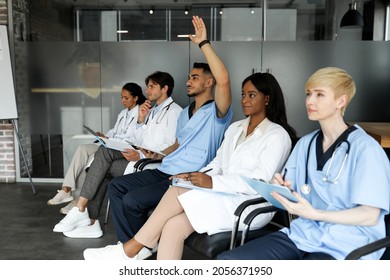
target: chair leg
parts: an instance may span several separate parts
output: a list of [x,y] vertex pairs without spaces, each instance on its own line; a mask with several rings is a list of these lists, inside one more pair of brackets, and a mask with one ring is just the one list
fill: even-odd
[[232,230],[230,245],[230,248],[228,249],[232,250],[235,247],[236,243],[238,229],[240,217],[239,216],[235,216],[234,224]]
[[240,246],[242,246],[245,242],[249,232],[249,227],[250,229],[249,225],[245,225],[244,229],[243,229],[241,238],[241,242]]
[[110,207],[110,200],[108,199],[106,211],[105,217],[104,224],[107,224],[108,223],[108,219]]

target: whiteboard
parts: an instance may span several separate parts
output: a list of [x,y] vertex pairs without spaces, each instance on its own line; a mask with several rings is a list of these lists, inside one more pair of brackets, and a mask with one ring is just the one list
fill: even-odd
[[7,119],[14,119],[18,118],[13,80],[10,56],[8,39],[6,26],[0,24],[0,120]]

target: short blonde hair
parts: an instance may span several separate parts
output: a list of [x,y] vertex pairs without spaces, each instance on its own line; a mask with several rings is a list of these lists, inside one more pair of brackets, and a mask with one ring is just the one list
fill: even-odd
[[311,88],[321,86],[326,86],[331,88],[335,93],[335,98],[339,98],[343,95],[346,95],[347,99],[346,105],[342,108],[341,112],[343,116],[347,107],[354,96],[356,91],[355,83],[353,79],[345,70],[335,67],[326,67],[318,70],[313,74],[309,78],[306,83],[305,88],[306,91]]

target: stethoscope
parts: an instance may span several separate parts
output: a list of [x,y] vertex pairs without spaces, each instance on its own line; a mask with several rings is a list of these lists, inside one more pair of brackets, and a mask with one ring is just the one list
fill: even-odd
[[[332,153],[332,155],[328,166],[326,170],[325,174],[322,179],[324,182],[328,182],[333,184],[337,184],[339,178],[345,165],[347,159],[350,151],[350,142],[346,139],[344,139],[339,142],[335,147]],[[347,147],[345,155],[339,170],[336,176],[332,179],[330,177],[329,172],[333,163],[333,161],[336,151],[343,143],[347,143]],[[303,194],[309,194],[311,191],[311,187],[308,183],[308,169],[311,146],[315,138],[319,135],[320,131],[318,131],[310,140],[307,152],[305,171],[305,184],[301,185],[300,189]]]
[[[158,113],[156,120],[156,124],[160,124],[161,122],[164,118],[170,108],[170,105],[175,101],[171,101],[171,102],[162,108]],[[146,126],[148,122],[151,114],[150,112],[149,114],[146,121],[145,120],[145,124]],[[145,126],[144,126],[145,128],[147,127]]]
[[[114,134],[118,134],[118,130],[121,125],[122,128],[120,130],[120,131],[122,134],[126,134],[130,125],[133,121],[134,119],[134,115],[131,119],[130,122],[126,125],[128,115],[133,108],[129,110],[128,110],[125,115],[121,117],[118,123],[118,128],[117,126],[116,133]],[[124,120],[123,122],[122,124],[122,120]]]

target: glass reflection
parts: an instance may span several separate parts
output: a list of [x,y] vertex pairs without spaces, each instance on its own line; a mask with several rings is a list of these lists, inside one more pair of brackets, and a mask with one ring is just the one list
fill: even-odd
[[[359,89],[363,91],[348,111],[350,119],[372,121],[390,120],[387,110],[374,110],[375,106],[383,107],[388,99],[385,93],[390,83],[383,76],[390,71],[389,45],[383,42],[360,44],[363,30],[340,31],[337,25],[349,1],[302,0],[294,1],[267,1],[266,21],[267,41],[262,43],[262,0],[244,5],[238,1],[226,1],[223,6],[209,5],[206,0],[200,6],[188,0],[176,2],[155,0],[137,1],[143,4],[135,7],[134,1],[46,0],[29,0],[27,10],[17,8],[13,11],[15,27],[15,77],[20,119],[19,123],[32,147],[31,157],[35,177],[48,177],[61,178],[66,155],[64,149],[68,140],[74,136],[83,134],[82,125],[87,123],[98,130],[106,131],[111,127],[121,107],[119,100],[120,88],[125,82],[132,81],[144,86],[144,76],[156,70],[168,71],[174,76],[176,84],[173,97],[184,107],[190,100],[186,97],[185,80],[193,62],[201,58],[198,48],[191,47],[186,38],[178,38],[177,35],[192,33],[191,16],[195,13],[205,19],[210,38],[227,65],[231,74],[233,92],[239,95],[242,79],[254,71],[273,71],[286,91],[289,117],[300,133],[311,129],[301,105],[302,86],[307,74],[322,66],[333,65],[344,67],[360,79]],[[241,118],[239,100],[233,95],[235,119]],[[152,1],[154,8],[153,16],[149,12]],[[373,12],[366,7],[365,14]],[[367,91],[373,99],[367,100]],[[378,99],[385,101],[378,105]],[[183,13],[188,8],[188,14]]]

